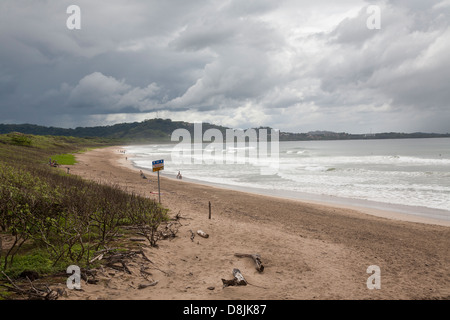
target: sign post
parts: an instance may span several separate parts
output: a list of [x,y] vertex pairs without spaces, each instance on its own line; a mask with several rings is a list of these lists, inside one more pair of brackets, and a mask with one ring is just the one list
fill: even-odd
[[164,170],[164,160],[156,160],[158,161],[153,161],[152,164],[153,172],[157,172],[158,174],[158,191],[159,203],[161,203],[160,190],[160,176],[159,171]]

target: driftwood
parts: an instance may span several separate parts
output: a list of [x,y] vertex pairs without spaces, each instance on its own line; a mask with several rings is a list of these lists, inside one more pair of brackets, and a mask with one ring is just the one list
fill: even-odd
[[106,266],[116,270],[119,271],[125,272],[129,274],[132,274],[125,263],[126,262],[120,261],[121,265],[118,265],[114,263],[110,262],[106,264]]
[[159,238],[163,239],[174,238],[176,237],[179,229],[182,225],[181,224],[178,220],[175,220],[175,222],[170,222],[166,225],[162,231],[159,231]]
[[142,249],[140,250],[113,254],[113,255],[106,258],[107,261],[106,266],[116,270],[125,272],[129,274],[132,274],[126,264],[130,258],[131,258],[137,255],[142,255],[143,259],[149,262],[153,263],[145,254]]
[[147,279],[148,276],[152,276],[152,273],[151,273],[145,270],[149,268],[147,267],[141,266],[140,271],[142,276]]
[[259,254],[243,254],[235,253],[235,256],[238,257],[242,258],[246,257],[251,258],[254,260],[256,266],[256,270],[260,272],[263,272],[264,270],[264,266],[262,265],[261,258]]
[[138,289],[144,289],[148,287],[155,286],[159,283],[159,281],[155,281],[149,284],[139,284]]
[[192,220],[192,218],[186,217],[181,216],[180,211],[179,211],[174,218],[173,218],[170,220],[177,221],[178,221],[182,219],[187,219]]
[[89,263],[92,263],[98,260],[99,261],[103,259],[104,254],[102,253],[98,255],[89,261]]
[[140,238],[130,238],[129,241],[136,242],[144,242],[148,240],[141,238]]
[[248,283],[245,279],[243,275],[241,273],[239,269],[235,268],[234,267],[233,272],[234,279],[230,280],[222,279],[223,285],[223,287],[234,286],[246,286]]
[[92,263],[98,260],[98,261],[102,260],[105,255],[111,252],[113,252],[118,249],[116,248],[107,248],[96,252],[95,254],[97,254],[94,258],[89,261],[89,263]]
[[192,234],[191,235],[190,238],[193,243],[195,237],[195,233],[191,230],[188,231]]
[[197,233],[199,235],[204,238],[209,238],[209,235],[203,231],[202,230],[198,230]]

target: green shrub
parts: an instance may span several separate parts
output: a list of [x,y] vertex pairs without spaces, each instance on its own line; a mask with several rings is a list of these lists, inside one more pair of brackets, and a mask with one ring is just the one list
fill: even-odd
[[8,134],[9,139],[10,137],[10,142],[15,145],[22,146],[31,146],[31,145],[33,141],[31,136],[20,133],[15,132],[13,133]]
[[[140,226],[153,247],[158,240],[157,231],[160,224],[167,220],[167,211],[153,200],[127,193],[114,186],[107,186],[87,181],[75,176],[61,175],[60,171],[37,162],[26,161],[27,154],[17,152],[16,161],[0,162],[0,229],[14,237],[12,246],[0,254],[1,259],[0,270],[15,270],[22,261],[27,244],[31,244],[38,252],[45,252],[45,269],[55,267],[66,261],[82,265],[88,265],[93,253],[113,242],[123,225],[136,224]],[[31,148],[28,153],[29,157],[35,151]],[[27,255],[32,256],[32,252],[27,251]]]

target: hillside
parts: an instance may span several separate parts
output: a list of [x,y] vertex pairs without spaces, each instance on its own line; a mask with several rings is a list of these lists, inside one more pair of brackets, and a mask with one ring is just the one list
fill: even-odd
[[[74,129],[69,129],[52,127],[48,127],[30,124],[0,124],[0,134],[5,134],[13,132],[20,132],[24,134],[63,136],[70,136],[83,138],[90,137],[96,137],[114,139],[125,141],[170,141],[171,133],[177,129],[186,129],[193,134],[193,124],[181,121],[174,121],[167,119],[150,119],[142,122],[126,123],[122,123],[109,126],[83,127],[78,127]],[[210,124],[203,124],[203,129],[206,130],[212,128],[218,129],[224,132],[227,128]]]
[[[85,127],[78,127],[74,129],[69,129],[53,127],[48,127],[30,124],[0,124],[0,134],[7,134],[13,132],[19,132],[25,134],[52,136],[67,136],[82,138],[95,137],[113,139],[119,142],[167,142],[171,141],[171,135],[177,129],[187,129],[193,138],[194,124],[182,121],[173,121],[169,119],[161,119],[159,118],[146,120],[141,122],[123,123],[107,126]],[[297,141],[320,140],[339,140],[362,139],[388,139],[421,138],[450,137],[449,133],[443,134],[415,132],[417,133],[399,133],[395,132],[368,134],[351,134],[343,132],[338,133],[327,131],[315,131],[306,133],[300,133],[280,132],[279,141]],[[202,127],[204,131],[212,128],[220,130],[225,135],[226,129],[230,128],[207,123],[203,123]],[[265,126],[264,129],[271,129]]]

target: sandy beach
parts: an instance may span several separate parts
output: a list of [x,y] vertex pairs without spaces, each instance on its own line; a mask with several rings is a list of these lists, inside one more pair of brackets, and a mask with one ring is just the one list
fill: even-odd
[[[132,274],[121,272],[105,272],[103,281],[95,285],[83,283],[83,291],[68,291],[68,299],[219,300],[296,300],[325,299],[450,299],[450,225],[445,222],[440,223],[393,213],[304,202],[229,190],[168,178],[161,174],[161,201],[171,216],[181,215],[181,226],[175,239],[158,241],[159,248],[143,247],[152,264],[148,264],[152,280],[158,281],[157,285],[142,289],[137,289],[143,277],[131,268]],[[128,191],[158,200],[158,188],[156,174],[146,171],[147,180],[141,179],[138,170],[119,152],[120,146],[89,151],[76,156],[78,163],[70,168],[70,173],[88,179],[119,186]],[[222,288],[222,279],[232,279],[234,267],[241,271],[249,285]],[[371,274],[367,272],[368,266],[379,266],[381,289],[370,290],[366,284]],[[260,274],[250,258],[237,258],[234,253],[259,254],[265,270]],[[191,233],[201,229],[210,235],[208,239],[197,236],[191,241]],[[211,201],[212,217],[208,219],[209,203]]]

